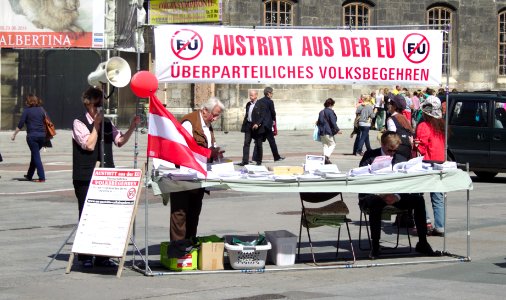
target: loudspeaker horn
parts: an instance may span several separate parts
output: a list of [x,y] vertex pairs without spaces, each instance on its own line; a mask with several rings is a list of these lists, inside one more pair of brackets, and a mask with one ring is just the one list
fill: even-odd
[[129,65],[126,60],[120,57],[111,57],[107,62],[103,62],[98,65],[97,69],[88,75],[88,83],[91,85],[96,87],[102,84],[108,83],[116,87],[122,87],[126,86],[129,82],[131,78],[131,70]]

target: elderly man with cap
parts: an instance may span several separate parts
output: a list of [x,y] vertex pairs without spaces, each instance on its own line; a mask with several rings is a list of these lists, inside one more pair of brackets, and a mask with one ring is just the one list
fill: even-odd
[[[277,135],[277,128],[273,132],[273,127],[276,128],[276,113],[273,100],[272,101],[273,91],[272,87],[266,87],[264,90],[264,97],[257,101],[257,105],[263,106],[265,110],[264,115],[262,126],[264,126],[265,131],[264,136],[264,140],[266,139],[268,141],[273,155],[274,161],[280,161],[285,159],[284,157],[280,156],[275,140],[274,136]],[[257,162],[258,165],[260,165],[262,161],[262,154],[257,153],[255,148],[253,155],[253,160]]]
[[[415,145],[420,153],[426,161],[441,162],[445,162],[445,122],[442,116],[441,102],[439,98],[431,95],[422,103],[421,108],[423,115],[423,120],[417,125]],[[434,228],[431,233],[433,236],[444,236],[444,197],[443,193],[430,193],[432,206],[434,215]],[[429,224],[429,218],[427,218]]]
[[406,107],[406,101],[404,97],[400,94],[391,97],[387,105],[388,112],[390,113],[390,117],[387,119],[386,126],[388,131],[396,132],[401,138],[401,145],[399,146],[398,153],[409,159],[412,157],[412,149],[413,131],[410,120],[409,120],[401,113]]

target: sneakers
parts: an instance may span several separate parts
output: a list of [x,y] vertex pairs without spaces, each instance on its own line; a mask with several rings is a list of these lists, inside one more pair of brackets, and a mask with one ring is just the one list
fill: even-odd
[[369,258],[372,260],[379,259],[380,255],[380,250],[378,249],[372,249],[369,254]]
[[92,259],[87,259],[83,261],[82,260],[82,264],[83,268],[88,268],[86,269],[93,268],[93,263]]
[[431,237],[432,236],[444,237],[445,236],[445,232],[436,228],[434,228],[430,233]]
[[417,252],[427,256],[435,257],[436,256],[440,256],[443,254],[439,251],[435,251],[433,250],[428,242],[418,242],[415,249],[416,251]]
[[371,250],[369,254],[369,258],[372,260],[378,259],[380,255],[380,247],[379,240],[372,240],[372,246]]
[[117,266],[114,262],[109,259],[104,259],[102,260],[96,260],[96,262],[97,266],[104,267],[115,267]]

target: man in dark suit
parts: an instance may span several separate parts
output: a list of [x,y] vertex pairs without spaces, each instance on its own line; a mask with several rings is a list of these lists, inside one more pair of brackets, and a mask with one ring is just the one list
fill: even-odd
[[[273,155],[274,161],[280,161],[285,159],[285,157],[280,156],[275,140],[274,136],[277,135],[277,129],[273,130],[276,126],[276,114],[275,110],[274,103],[271,99],[273,95],[273,89],[270,87],[266,87],[264,90],[264,97],[257,101],[265,107],[265,117],[263,120],[263,124],[265,131],[264,136],[264,140],[266,139],[268,141]],[[262,156],[258,156],[254,150],[253,155],[253,160],[258,162],[262,160]]]
[[[418,252],[428,256],[438,256],[441,252],[434,252],[427,240],[426,216],[424,199],[422,195],[418,194],[359,194],[359,205],[362,210],[368,209],[370,213],[369,216],[369,221],[371,233],[372,248],[369,257],[374,260],[380,256],[380,246],[379,242],[381,234],[381,215],[384,207],[388,205],[394,206],[400,209],[414,209],[414,214],[415,224],[419,239],[415,249]],[[396,152],[401,142],[399,135],[395,132],[387,131],[381,137],[381,147],[376,149],[366,151],[360,162],[360,166],[366,166],[371,164],[377,156],[392,156],[392,164],[408,160]]]
[[251,141],[254,140],[255,145],[254,148],[254,152],[257,153],[257,165],[261,164],[263,153],[262,142],[263,144],[263,137],[265,132],[265,128],[262,124],[264,121],[265,109],[261,103],[257,99],[259,93],[255,90],[250,90],[249,95],[250,101],[246,104],[245,115],[241,129],[241,132],[245,133],[242,162],[237,165],[243,166],[248,164],[249,160],[249,153]]

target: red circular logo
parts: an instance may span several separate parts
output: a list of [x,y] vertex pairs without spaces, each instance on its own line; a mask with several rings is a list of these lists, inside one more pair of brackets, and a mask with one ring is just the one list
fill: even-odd
[[174,54],[179,58],[183,60],[191,60],[199,56],[202,51],[203,47],[203,41],[201,36],[196,32],[192,30],[188,29],[182,29],[175,32],[171,40],[171,48]]
[[127,195],[128,199],[131,199],[135,197],[136,193],[136,189],[134,188],[130,188],[128,191]]
[[403,42],[403,51],[406,58],[411,62],[416,64],[421,63],[426,60],[429,54],[430,50],[430,45],[428,39],[424,35],[417,33],[412,33],[407,35]]

